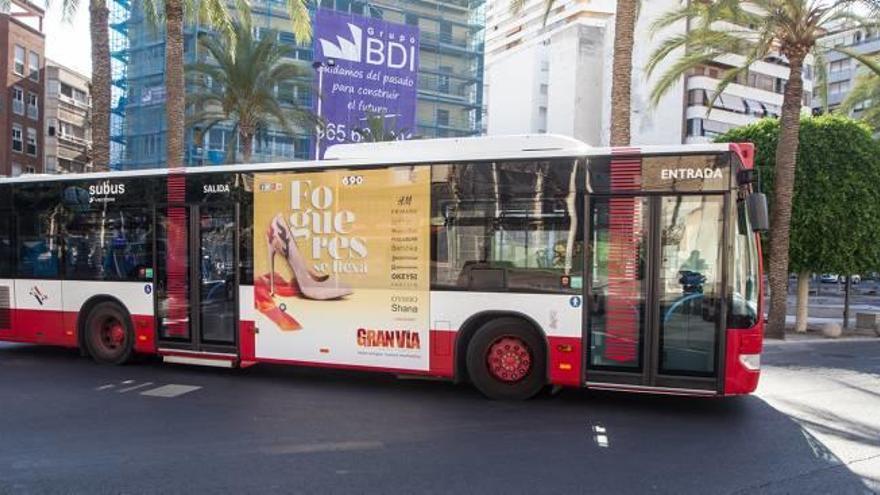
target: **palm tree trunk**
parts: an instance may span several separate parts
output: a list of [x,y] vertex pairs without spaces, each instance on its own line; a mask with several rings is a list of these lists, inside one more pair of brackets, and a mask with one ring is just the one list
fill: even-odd
[[92,122],[92,156],[93,166],[96,171],[108,170],[110,160],[110,117],[111,95],[111,66],[109,42],[109,28],[108,24],[109,12],[105,0],[90,0],[90,34],[91,38],[92,82],[91,92],[92,104],[91,116]]
[[615,146],[626,146],[630,144],[631,136],[631,100],[633,44],[638,0],[618,0],[615,19],[615,25],[611,104],[611,128],[610,145]]
[[242,133],[240,134],[243,150],[242,149],[243,163],[250,163],[252,155],[253,134],[247,133]]
[[790,72],[784,95],[780,125],[780,135],[776,150],[773,208],[771,218],[771,230],[769,246],[768,274],[771,294],[769,318],[766,335],[771,338],[784,339],[785,322],[787,309],[790,230],[796,163],[799,144],[799,134],[801,105],[803,94],[802,71],[803,57],[789,56]]
[[182,167],[184,154],[184,122],[185,100],[184,73],[184,12],[181,0],[165,0],[166,30],[167,34],[165,58],[166,98],[167,158],[167,164],[168,168]]

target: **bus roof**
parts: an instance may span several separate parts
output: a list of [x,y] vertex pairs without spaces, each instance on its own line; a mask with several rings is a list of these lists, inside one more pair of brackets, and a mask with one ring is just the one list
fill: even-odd
[[[535,135],[486,136],[335,145],[328,149],[324,160],[188,167],[172,172],[190,174],[219,172],[255,172],[294,169],[307,169],[423,163],[447,163],[474,160],[520,160],[527,159],[602,156],[631,151],[635,154],[719,153],[729,150],[729,144],[710,144],[643,146],[628,148],[592,147],[576,139],[560,135],[542,134]],[[93,180],[97,179],[168,175],[172,169],[162,168],[137,170],[81,173],[59,175],[47,174],[33,174],[10,178],[0,178],[0,183],[17,183],[59,180]]]

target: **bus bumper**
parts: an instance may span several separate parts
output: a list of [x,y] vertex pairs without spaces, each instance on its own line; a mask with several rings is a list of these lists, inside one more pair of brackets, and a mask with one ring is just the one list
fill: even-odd
[[760,373],[760,356],[763,344],[763,325],[760,324],[752,328],[746,329],[727,329],[726,336],[725,376],[724,395],[740,395],[754,392],[758,384]]

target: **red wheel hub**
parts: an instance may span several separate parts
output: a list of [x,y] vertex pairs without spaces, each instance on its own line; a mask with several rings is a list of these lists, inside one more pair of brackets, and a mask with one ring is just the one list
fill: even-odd
[[105,319],[100,328],[100,336],[102,344],[108,349],[114,350],[123,345],[126,338],[126,332],[121,322],[115,318],[110,317],[110,318]]
[[487,363],[490,374],[501,382],[514,383],[523,379],[529,374],[532,364],[532,356],[528,345],[522,340],[516,337],[504,336],[497,339],[490,345],[487,355]]

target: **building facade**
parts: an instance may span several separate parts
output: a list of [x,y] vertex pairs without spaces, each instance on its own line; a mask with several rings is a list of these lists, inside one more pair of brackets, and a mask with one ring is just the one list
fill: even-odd
[[55,62],[47,59],[45,73],[46,90],[45,107],[45,131],[44,136],[45,172],[50,173],[67,173],[95,171],[92,167],[90,155],[91,141],[90,115],[91,111],[90,88],[91,81],[89,77]]
[[510,0],[490,0],[487,9],[485,99],[486,106],[485,129],[488,134],[554,133],[575,137],[590,144],[597,145],[603,141],[604,102],[610,97],[610,82],[603,75],[611,67],[606,48],[610,39],[609,20],[613,18],[615,4],[613,0],[593,2],[570,0],[559,1],[545,19],[545,0],[526,0],[519,12],[511,12]]
[[[384,0],[368,1],[346,0],[321,0],[318,7],[383,19],[387,21],[418,26],[420,30],[420,45],[416,135],[423,137],[466,136],[481,132],[484,37],[484,0]],[[112,166],[121,169],[137,169],[163,166],[165,158],[164,32],[148,26],[139,3],[135,1],[130,12],[118,16],[125,19],[126,40],[119,44],[116,59],[126,62],[115,67],[115,87],[124,88],[124,93],[115,100],[114,113],[117,123],[112,131],[117,146]],[[289,47],[290,58],[310,64],[314,55],[312,44],[299,44],[291,33],[284,2],[262,0],[252,3],[254,28],[258,37],[277,36],[280,43]],[[313,147],[314,133],[310,129],[292,137],[276,129],[270,129],[255,144],[252,161],[279,161],[308,158]],[[224,163],[232,139],[238,141],[230,126],[220,125],[211,130],[197,143],[192,129],[187,130],[187,163],[191,165]],[[298,91],[288,97],[301,106],[312,107],[316,85],[314,72],[303,83],[312,90]],[[187,61],[195,61],[197,27],[187,28],[185,55]]]
[[[490,134],[514,134],[532,132],[545,132],[569,135],[595,146],[606,146],[610,139],[610,111],[615,1],[560,0],[544,21],[544,1],[527,0],[519,13],[510,12],[510,0],[490,0],[487,10],[486,49],[486,131]],[[636,30],[632,72],[631,144],[638,145],[706,142],[734,127],[747,124],[765,116],[778,116],[788,73],[786,61],[778,57],[754,63],[745,74],[711,103],[719,82],[727,70],[745,62],[739,57],[723,57],[693,71],[654,104],[649,100],[654,80],[682,54],[674,53],[659,65],[652,79],[643,70],[659,43],[669,36],[687,31],[686,21],[655,36],[649,35],[652,23],[662,14],[681,5],[677,0],[642,2]],[[812,67],[805,67],[805,106],[809,106],[812,96]]]
[[8,13],[0,14],[0,62],[0,87],[4,88],[0,102],[0,176],[15,176],[25,173],[39,173],[44,171],[43,138],[44,121],[43,117],[44,93],[43,87],[44,71],[44,35],[42,31],[43,10],[33,4],[13,0]]
[[[875,56],[880,54],[880,32],[863,29],[842,27],[841,29],[831,32],[822,39],[820,44],[825,47],[824,54],[826,63],[827,83],[827,110],[832,111],[841,105],[855,86],[859,75],[859,62],[847,55],[830,49],[834,47],[843,47],[860,54],[868,56]],[[813,98],[812,105],[815,113],[822,113],[825,109],[825,103],[817,91]],[[858,103],[854,109],[854,116],[858,117],[861,107]]]

